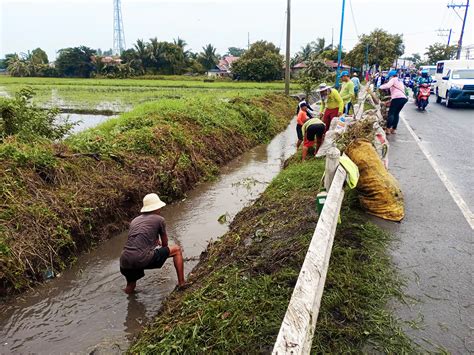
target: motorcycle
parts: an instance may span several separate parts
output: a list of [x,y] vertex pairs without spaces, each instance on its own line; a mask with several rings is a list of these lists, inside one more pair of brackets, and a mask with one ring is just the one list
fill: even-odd
[[426,108],[429,102],[429,98],[431,93],[430,90],[430,85],[426,83],[424,83],[419,86],[417,95],[416,100],[416,104],[419,110],[420,110],[424,111]]

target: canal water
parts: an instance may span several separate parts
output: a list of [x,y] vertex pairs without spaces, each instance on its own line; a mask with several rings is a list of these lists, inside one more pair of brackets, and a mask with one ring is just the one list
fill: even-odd
[[[126,282],[119,272],[119,257],[126,238],[126,232],[102,244],[93,251],[80,257],[74,267],[65,272],[61,276],[10,302],[0,306],[0,353],[43,353],[48,354],[71,353],[123,353],[127,348],[130,341],[157,312],[166,296],[173,290],[177,282],[172,260],[168,260],[161,270],[146,270],[146,276],[137,283],[137,294],[126,296],[122,290]],[[165,207],[162,212],[167,221],[168,234],[173,242],[181,245],[186,259],[184,272],[189,273],[197,263],[197,259],[208,243],[226,233],[229,225],[219,223],[219,217],[226,214],[228,222],[243,208],[251,203],[261,194],[272,179],[279,173],[285,160],[295,152],[296,135],[294,120],[286,130],[278,135],[267,145],[261,145],[238,157],[222,169],[221,174],[215,181],[201,184],[189,193],[186,199]]]

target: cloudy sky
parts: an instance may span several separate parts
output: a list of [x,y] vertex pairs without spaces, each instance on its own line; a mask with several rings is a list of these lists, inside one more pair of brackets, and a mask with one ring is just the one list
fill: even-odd
[[[251,42],[262,39],[270,41],[284,48],[285,42],[285,22],[286,0],[122,0],[122,9],[127,47],[131,47],[137,38],[148,39],[152,37],[170,41],[178,37],[185,39],[191,50],[198,51],[208,43],[212,43],[223,55],[229,46],[246,47],[248,32]],[[50,58],[54,58],[58,49],[82,44],[94,48],[108,49],[112,47],[113,29],[113,0],[0,0],[0,57],[12,52],[22,52],[40,47],[46,50]],[[462,23],[453,10],[445,5],[453,0],[346,0],[346,13],[344,26],[343,47],[347,50],[355,45],[359,34],[367,33],[376,28],[383,28],[391,33],[403,33],[408,56],[415,52],[423,53],[428,45],[438,41],[447,42],[447,37],[438,37],[438,29],[453,29],[452,43],[458,40]],[[302,46],[318,37],[325,37],[330,44],[334,27],[334,43],[338,42],[342,0],[292,0],[292,53],[297,52]],[[474,44],[474,14],[471,5],[465,31],[464,44]],[[465,10],[457,10],[463,15]],[[457,0],[459,4],[466,0]]]

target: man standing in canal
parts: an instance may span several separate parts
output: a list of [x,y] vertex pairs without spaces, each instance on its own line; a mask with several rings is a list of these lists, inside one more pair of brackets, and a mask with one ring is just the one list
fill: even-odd
[[168,247],[168,238],[166,230],[165,220],[160,214],[160,209],[166,205],[157,194],[152,193],[145,196],[143,200],[143,206],[141,210],[141,214],[131,222],[127,240],[120,258],[120,270],[127,280],[127,285],[124,291],[129,294],[134,292],[136,285],[136,281],[145,276],[144,269],[152,269],[161,268],[165,262],[167,258],[172,257],[178,278],[178,286],[185,286],[184,273],[184,266],[181,248],[175,245]]

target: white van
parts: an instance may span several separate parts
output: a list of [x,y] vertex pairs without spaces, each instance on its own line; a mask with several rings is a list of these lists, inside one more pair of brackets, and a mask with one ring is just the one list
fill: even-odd
[[437,103],[441,103],[444,98],[447,107],[451,107],[453,103],[465,103],[474,104],[474,60],[446,60],[437,62],[435,91]]
[[432,93],[436,92],[434,91],[436,80],[436,75],[435,77],[437,66],[435,65],[423,65],[425,66],[420,66],[420,71],[426,70],[428,71],[428,75],[431,77],[432,81],[430,88],[431,93]]

